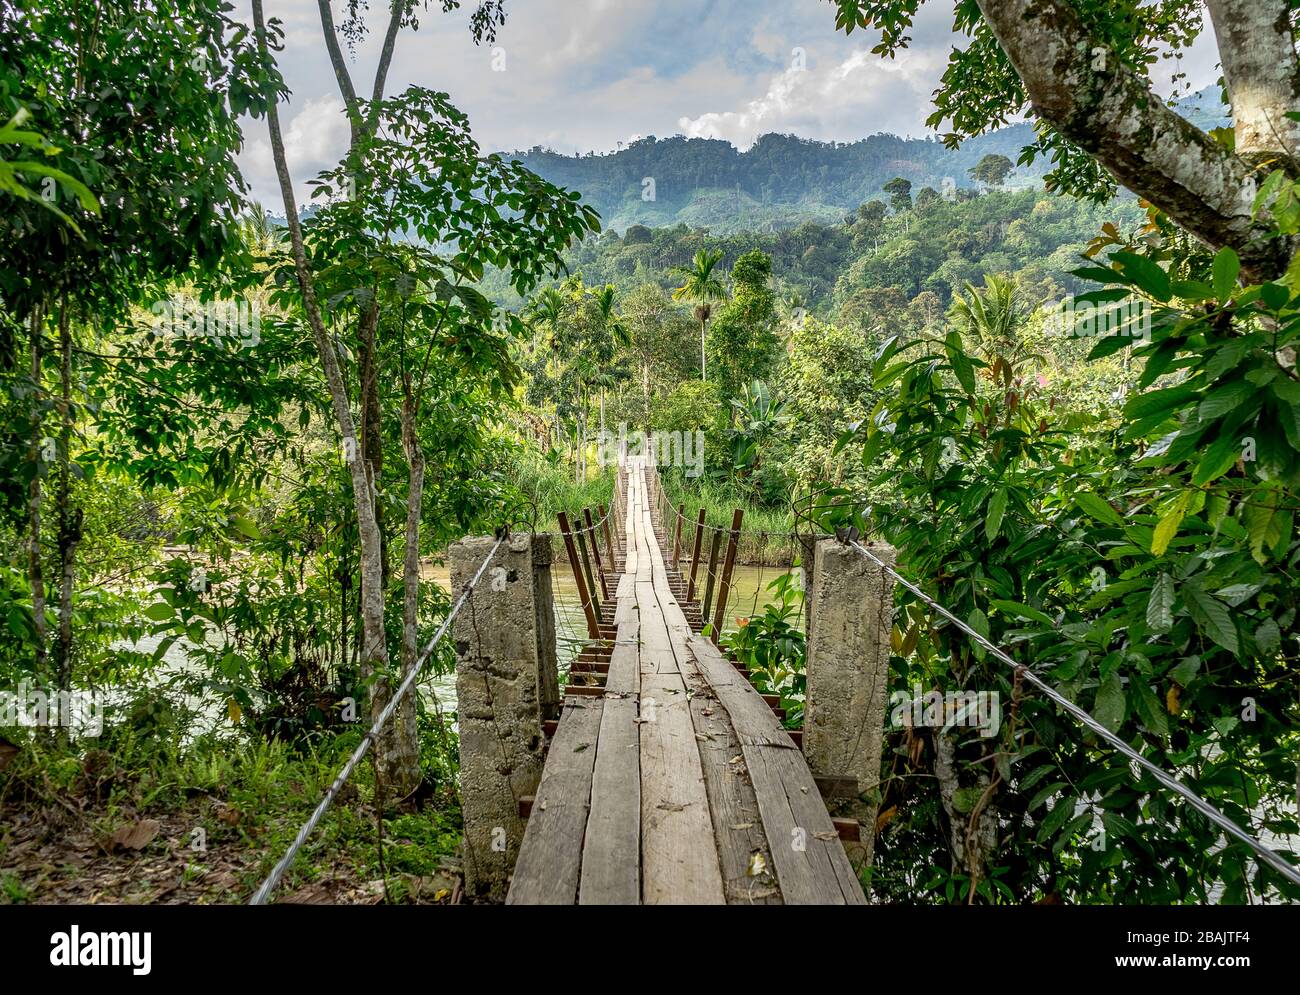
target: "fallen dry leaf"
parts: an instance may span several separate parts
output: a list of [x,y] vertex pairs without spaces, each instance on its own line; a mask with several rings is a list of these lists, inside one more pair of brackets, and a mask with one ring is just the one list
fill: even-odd
[[203,879],[203,883],[212,887],[225,891],[233,890],[238,884],[236,876],[228,869],[220,869],[222,870],[209,872]]
[[894,818],[897,813],[897,806],[891,806],[883,812],[879,813],[876,820],[876,832],[878,833]]
[[232,826],[236,826],[242,821],[242,813],[236,808],[218,800],[214,802],[213,808],[218,820]]
[[161,826],[159,820],[145,819],[132,824],[119,827],[112,837],[113,846],[119,846],[139,851],[157,836]]
[[329,904],[334,904],[333,899],[327,887],[321,883],[302,887],[279,900],[276,904],[322,905]]
[[750,877],[757,877],[763,874],[766,870],[766,859],[761,851],[756,851],[751,854],[747,872]]

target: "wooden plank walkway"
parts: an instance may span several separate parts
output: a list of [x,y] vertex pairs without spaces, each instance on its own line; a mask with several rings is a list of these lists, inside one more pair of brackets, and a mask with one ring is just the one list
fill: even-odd
[[[863,894],[804,758],[762,697],[708,639],[696,634],[674,593],[681,585],[670,573],[654,524],[644,467],[634,463],[628,467],[621,565],[612,612],[617,634],[602,691],[588,686],[567,694],[532,807],[507,900],[513,904],[866,904]],[[588,684],[600,675],[590,670],[581,679]]]

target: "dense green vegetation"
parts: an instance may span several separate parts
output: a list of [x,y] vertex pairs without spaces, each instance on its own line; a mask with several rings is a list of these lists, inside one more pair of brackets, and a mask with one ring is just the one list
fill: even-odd
[[[704,459],[711,485],[754,507],[788,509],[791,486],[862,478],[861,462],[835,446],[842,432],[870,415],[879,396],[871,382],[872,357],[895,333],[911,339],[940,330],[953,303],[990,281],[1008,280],[1028,319],[1017,333],[1039,358],[1034,374],[1051,379],[1054,388],[1083,406],[1101,408],[1122,384],[1122,360],[1083,363],[1087,350],[1079,341],[1054,335],[1043,319],[1049,305],[1091,286],[1075,274],[1088,241],[1106,224],[1114,231],[1136,228],[1145,216],[1131,201],[1097,205],[1042,193],[993,191],[948,202],[937,196],[894,211],[873,200],[840,225],[809,224],[770,235],[739,233],[723,237],[679,227],[589,238],[565,257],[573,276],[539,293],[521,309],[535,330],[522,359],[530,378],[523,395],[531,411],[551,424],[546,439],[577,456],[583,416],[589,426],[704,433]],[[701,324],[704,330],[704,382],[700,378]],[[484,284],[494,290],[500,282],[490,274]]]
[[[965,193],[949,201],[923,187],[916,193],[917,206],[893,212],[880,200],[869,201],[831,224],[810,222],[774,233],[739,232],[721,235],[680,225],[668,228],[633,227],[622,235],[607,230],[567,253],[566,266],[592,285],[613,284],[623,295],[649,282],[668,290],[682,284],[677,269],[689,266],[699,250],[721,251],[720,273],[728,273],[743,253],[757,249],[771,257],[775,288],[791,309],[864,327],[874,320],[885,326],[926,290],[938,298],[931,307],[944,307],[967,281],[980,282],[986,273],[1015,273],[1039,301],[1083,290],[1086,284],[1070,274],[1084,245],[1105,223],[1132,224],[1141,216],[1135,203],[1122,201],[1098,205],[1036,191]],[[503,304],[518,304],[501,279],[490,274],[485,283],[488,294]],[[931,298],[925,296],[913,309],[925,307]]]
[[[0,768],[0,900],[244,900],[403,678],[419,670],[422,694],[406,699],[287,881],[342,900],[448,900],[455,890],[457,738],[433,683],[452,669],[451,645],[422,652],[452,603],[436,576],[450,541],[499,528],[549,530],[556,513],[609,501],[611,436],[648,431],[678,443],[662,473],[671,498],[721,526],[736,505],[747,511],[742,561],[788,564],[790,531],[852,530],[894,546],[904,575],[1254,835],[1296,838],[1297,489],[1300,485],[1300,192],[1295,164],[1246,128],[1209,130],[1222,116],[1199,97],[1188,120],[1158,133],[1218,165],[1188,178],[1124,143],[1167,124],[1160,100],[1133,100],[1116,134],[1091,105],[1052,105],[1011,23],[996,35],[977,4],[955,8],[970,45],[953,53],[931,124],[951,126],[945,143],[878,136],[842,146],[769,135],[744,154],[723,142],[645,139],[611,156],[485,155],[447,94],[411,85],[384,99],[391,45],[371,86],[356,87],[327,17],[325,42],[348,114],[348,150],[315,179],[313,208],[299,212],[280,131],[279,23],[234,21],[220,0],[165,5],[167,17],[147,17],[125,0],[0,6],[0,692],[77,692],[106,706],[102,729],[3,722]],[[897,589],[889,692],[996,692],[1004,710],[998,732],[889,725],[875,859],[865,882],[884,901],[995,904],[1300,900],[1300,889],[1139,771],[915,596]],[[1105,39],[1131,96],[1162,46],[1184,47],[1201,28],[1189,5],[1077,2],[1057,25],[1072,53]],[[782,571],[725,644],[801,723],[806,647],[798,576]],[[242,123],[268,132],[284,203],[252,204],[236,163]],[[886,55],[904,46],[916,4],[836,0],[839,28],[877,30]],[[501,0],[480,0],[468,13],[472,42],[490,42],[505,15]],[[365,5],[350,4],[338,33],[351,43],[366,35]],[[416,4],[394,5],[390,37],[416,28]],[[1085,309],[1120,307],[1130,324],[1100,328]],[[1034,99],[1039,125],[1006,127]],[[132,884],[124,852],[149,863]],[[1111,197],[1117,176],[1143,196]]]

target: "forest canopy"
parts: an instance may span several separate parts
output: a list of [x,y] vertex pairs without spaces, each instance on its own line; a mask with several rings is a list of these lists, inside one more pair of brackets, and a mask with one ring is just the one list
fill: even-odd
[[[472,595],[448,549],[535,535],[555,613],[504,638],[542,640],[558,687],[522,693],[532,732],[488,737],[542,755],[564,712],[542,718],[541,691],[576,687],[603,704],[625,554],[607,527],[628,492],[609,456],[630,430],[693,443],[654,476],[665,560],[673,513],[712,529],[711,597],[726,523],[744,521],[727,543],[716,616],[691,613],[763,716],[799,737],[809,702],[811,542],[877,543],[881,701],[987,694],[1001,703],[993,726],[880,718],[877,763],[848,799],[863,894],[879,902],[973,904],[1296,902],[1297,809],[1297,492],[1300,487],[1300,94],[1295,5],[1281,0],[1208,0],[1223,82],[1176,101],[1156,93],[1152,66],[1204,33],[1199,3],[963,0],[952,5],[952,47],[923,140],[877,134],[844,143],[765,133],[743,150],[720,139],[641,138],[606,154],[492,153],[447,88],[397,79],[425,21],[456,16],[458,45],[491,47],[509,23],[505,1],[317,5],[307,26],[339,113],[340,154],[309,178],[290,170],[286,27],[255,0],[246,19],[221,0],[24,2],[0,6],[0,902],[242,901],[278,882],[298,900],[454,902],[465,896],[467,722],[455,680],[483,659],[450,624]],[[824,29],[868,38],[875,56],[906,58],[920,3],[835,0]],[[275,196],[258,203],[240,165],[251,134],[265,135]],[[93,724],[14,710],[33,696],[92,703]],[[506,762],[505,821],[520,826],[538,796]],[[677,567],[653,596],[699,600]],[[773,884],[773,869],[747,853],[746,875]],[[1218,811],[1180,803],[1168,777]]]

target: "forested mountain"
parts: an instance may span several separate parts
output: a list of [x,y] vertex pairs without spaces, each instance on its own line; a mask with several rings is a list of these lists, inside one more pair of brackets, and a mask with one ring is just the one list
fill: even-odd
[[[748,150],[740,151],[728,141],[677,136],[665,139],[647,137],[611,154],[569,156],[539,148],[516,153],[531,170],[559,185],[578,190],[601,214],[606,228],[621,232],[631,225],[708,227],[716,232],[767,231],[794,226],[805,220],[833,221],[880,193],[884,184],[898,175],[920,187],[961,189],[976,185],[967,172],[986,154],[1002,154],[1015,161],[1022,146],[1033,140],[1029,125],[1019,124],[973,140],[956,151],[947,150],[937,138],[907,139],[880,133],[852,143],[828,143],[773,133],[761,136]],[[1014,172],[1010,184],[1037,184],[1043,164],[1037,163]]]
[[[912,140],[888,134],[876,134],[851,143],[829,143],[774,133],[761,136],[748,150],[740,151],[728,141],[677,136],[660,140],[650,135],[612,153],[565,155],[539,147],[514,153],[527,167],[549,181],[577,191],[600,212],[605,228],[622,232],[631,225],[708,227],[716,233],[767,231],[793,227],[806,220],[837,221],[864,202],[882,195],[884,185],[897,176],[909,181],[915,191],[928,186],[940,191],[978,187],[968,172],[986,155],[1002,155],[1017,163],[1022,149],[1035,140],[1031,124],[1019,123],[970,139],[953,152],[935,136]],[[1226,124],[1216,87],[1208,87],[1177,102],[1178,109],[1203,128]],[[1041,158],[1031,164],[1018,166],[1005,182],[1009,188],[1037,186],[1050,164]]]
[[[609,230],[585,240],[564,255],[569,269],[590,285],[613,284],[622,294],[648,282],[669,290],[681,282],[674,268],[686,266],[698,249],[722,250],[725,271],[745,252],[758,248],[771,257],[774,283],[784,298],[795,294],[809,312],[828,319],[857,306],[874,291],[890,291],[891,298],[906,302],[929,290],[945,305],[968,280],[980,284],[987,273],[1013,273],[1042,299],[1085,288],[1068,272],[1080,265],[1079,252],[1108,220],[1122,227],[1137,222],[1141,213],[1131,196],[1101,205],[1035,190],[992,191],[976,196],[970,190],[952,201],[918,192],[914,207],[888,214],[882,201],[871,201],[828,224],[811,221],[773,232],[736,231],[721,235],[681,224],[661,229],[635,225],[622,234]],[[500,303],[514,307],[522,303],[499,274],[489,274],[483,289]]]

